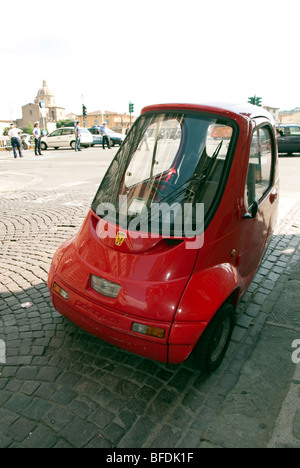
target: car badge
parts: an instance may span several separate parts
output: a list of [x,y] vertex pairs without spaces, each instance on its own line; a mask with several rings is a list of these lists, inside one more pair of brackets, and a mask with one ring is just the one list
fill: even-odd
[[120,247],[123,243],[126,237],[126,233],[122,232],[119,231],[117,234],[116,240],[115,242],[116,246]]

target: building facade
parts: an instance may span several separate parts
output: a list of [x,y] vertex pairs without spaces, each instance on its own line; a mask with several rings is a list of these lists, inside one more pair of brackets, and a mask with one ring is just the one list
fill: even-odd
[[[101,125],[104,121],[110,129],[116,132],[124,134],[128,125],[130,124],[130,115],[125,113],[125,114],[108,111],[102,111],[101,110],[92,112],[86,114],[85,120],[81,114],[78,119],[80,123],[80,126],[91,127],[97,125]],[[133,115],[131,118],[131,123],[133,123],[136,118]]]
[[291,124],[300,124],[300,108],[295,108],[295,109],[288,111],[283,111],[279,113],[279,122],[282,124],[286,124],[284,123]]
[[[43,86],[40,88],[34,101],[34,103],[30,103],[22,106],[22,119],[17,119],[17,127],[27,127],[31,123],[33,126],[35,122],[39,122],[40,128],[44,128],[49,132],[50,132],[56,129],[56,122],[65,119],[65,108],[60,107],[56,106],[55,100],[55,96],[50,90],[47,85],[47,81],[43,81]],[[45,107],[43,110],[39,105],[41,101],[45,101]]]
[[276,124],[279,122],[279,114],[280,108],[271,107],[269,106],[263,105],[264,108],[272,115],[274,119]]

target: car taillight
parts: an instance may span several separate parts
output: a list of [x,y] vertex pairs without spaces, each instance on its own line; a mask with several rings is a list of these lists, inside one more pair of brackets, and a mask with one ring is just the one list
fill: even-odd
[[69,296],[69,293],[62,288],[56,283],[54,283],[52,288],[54,292],[55,292],[60,295],[63,299],[68,300]]
[[109,297],[116,298],[118,295],[121,288],[121,285],[112,282],[100,277],[94,276],[96,275],[91,275],[91,285],[94,290],[103,295],[107,297]]
[[160,328],[137,323],[133,323],[132,326],[132,331],[145,335],[151,336],[163,339],[165,335],[165,329]]

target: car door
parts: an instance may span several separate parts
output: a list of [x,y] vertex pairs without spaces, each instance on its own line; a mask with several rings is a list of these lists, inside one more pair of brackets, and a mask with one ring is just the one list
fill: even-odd
[[60,146],[65,147],[70,147],[71,143],[71,141],[75,140],[75,136],[74,134],[75,130],[70,128],[63,128],[62,130],[61,141]]
[[57,147],[61,146],[61,137],[62,131],[63,130],[59,129],[50,134],[47,139],[47,145],[50,147]]
[[300,126],[292,125],[291,126],[279,127],[281,135],[280,133],[277,138],[278,148],[280,153],[287,153],[291,154],[293,153],[300,152]]
[[289,127],[287,127],[287,131],[288,135],[287,138],[289,141],[289,145],[290,149],[289,152],[294,153],[296,153],[300,151],[300,127],[296,126],[297,125],[293,125]]
[[275,177],[276,157],[275,142],[272,129],[268,124],[259,127],[254,130],[252,136],[250,155],[248,163],[246,182],[244,188],[244,205],[239,218],[239,271],[246,284],[253,277],[259,265],[273,230],[276,221],[278,204],[277,193],[277,188],[275,184]]

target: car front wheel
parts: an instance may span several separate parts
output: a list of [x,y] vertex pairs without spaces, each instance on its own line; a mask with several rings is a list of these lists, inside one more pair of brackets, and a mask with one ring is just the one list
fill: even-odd
[[41,142],[41,150],[45,151],[46,149],[47,151],[47,144],[45,142]]
[[199,369],[206,374],[215,371],[220,365],[225,355],[230,342],[234,326],[234,309],[231,304],[225,303],[219,310],[208,325],[205,331],[201,337],[193,352],[194,362]]

